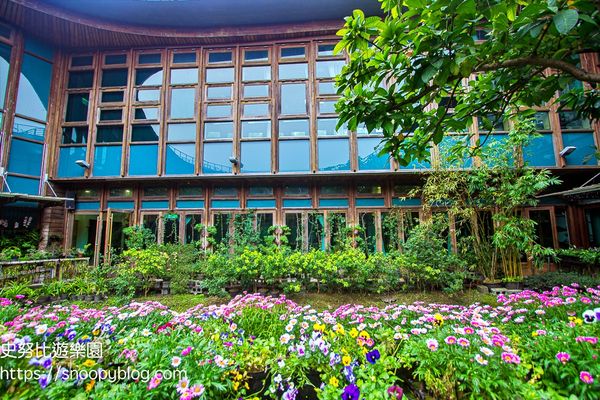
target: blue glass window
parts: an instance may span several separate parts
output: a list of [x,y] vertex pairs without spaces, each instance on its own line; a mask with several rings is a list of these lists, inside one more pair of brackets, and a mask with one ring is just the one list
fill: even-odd
[[74,71],[69,73],[68,88],[72,89],[83,88],[91,88],[93,84],[93,71]]
[[96,139],[96,143],[104,143],[121,142],[123,135],[123,125],[103,125],[101,126],[97,126]]
[[204,139],[224,139],[233,138],[233,122],[206,122],[204,125]]
[[301,114],[303,115],[307,113],[306,88],[306,83],[298,83],[296,84],[289,84],[281,85],[281,114],[293,115],[297,114]]
[[163,73],[162,68],[145,68],[143,69],[137,69],[136,71],[135,84],[138,86],[158,86],[162,85]]
[[64,147],[60,149],[59,157],[58,174],[59,177],[80,177],[84,175],[85,169],[75,163],[78,160],[86,160],[86,147],[80,146],[82,147]]
[[159,53],[151,53],[149,54],[141,54],[138,56],[138,60],[139,64],[157,64],[161,62],[161,54]]
[[246,50],[244,53],[244,60],[247,61],[253,62],[262,61],[268,61],[269,57],[269,53],[268,50]]
[[332,44],[322,44],[318,46],[318,56],[321,57],[333,56],[334,55],[333,51],[336,45]]
[[22,193],[35,195],[39,194],[39,186],[40,182],[39,179],[26,178],[9,175],[7,178],[8,185],[13,193]]
[[217,104],[212,104],[207,106],[206,111],[206,118],[230,118],[232,113],[232,108],[230,104],[221,105]]
[[171,92],[170,117],[174,119],[193,118],[195,111],[195,89],[191,88],[186,88],[184,89],[172,89]]
[[158,114],[158,108],[152,107],[150,108],[136,108],[135,110],[134,119],[139,120],[158,120],[159,115]]
[[6,90],[7,86],[10,63],[11,47],[0,42],[0,109],[4,109],[4,102]]
[[45,133],[46,126],[45,125],[18,117],[15,117],[13,127],[13,136],[16,136],[39,141],[43,141]]
[[242,138],[271,138],[271,122],[268,120],[261,120],[257,121],[242,121]]
[[256,66],[254,67],[243,67],[242,72],[242,79],[244,82],[253,81],[267,81],[271,79],[271,66]]
[[540,135],[542,137],[533,138],[528,145],[523,150],[523,157],[525,162],[532,166],[542,166],[547,167],[556,165],[555,159],[553,142],[551,133],[545,133]]
[[125,64],[127,60],[127,54],[112,54],[110,55],[106,55],[104,59],[104,63],[107,65],[114,65]]
[[296,79],[308,79],[308,67],[306,63],[298,63],[294,64],[279,64],[279,80]]
[[194,174],[195,154],[195,144],[168,144],[166,150],[166,174]]
[[104,103],[118,103],[123,102],[124,96],[124,91],[120,90],[116,91],[108,91],[102,92],[101,98],[101,102]]
[[102,87],[118,87],[127,86],[128,80],[128,69],[124,68],[120,69],[111,69],[103,70],[102,75]]
[[188,53],[177,53],[173,54],[173,62],[174,64],[195,63],[196,61],[196,53],[194,52],[190,52]]
[[596,161],[594,156],[596,149],[592,132],[563,132],[562,136],[563,140],[563,147],[571,146],[575,146],[577,149],[565,157],[566,163],[568,165],[595,165]]
[[28,175],[41,176],[41,165],[43,149],[43,145],[14,138],[11,143],[8,165],[8,171]]
[[220,63],[228,63],[232,62],[232,53],[230,52],[210,52],[208,58],[208,62],[209,64]]
[[232,142],[218,142],[212,143],[204,143],[203,160],[203,173],[209,174],[232,173],[232,165],[229,159],[233,155]]
[[206,70],[206,83],[219,83],[234,82],[234,68],[211,68]]
[[292,120],[279,120],[279,137],[309,137],[309,119],[294,119]]
[[159,101],[160,97],[160,89],[138,89],[136,92],[136,101],[139,102],[155,102]]
[[241,143],[241,172],[246,172],[250,173],[257,172],[271,172],[271,145],[270,141],[250,141]]
[[336,130],[336,126],[338,122],[338,118],[319,118],[317,121],[317,132],[318,136],[343,136],[347,135],[347,128],[345,125]]
[[279,172],[285,172],[310,171],[310,140],[281,140],[279,143]]
[[349,141],[346,139],[320,139],[318,142],[318,166],[320,171],[345,171],[350,170],[349,147]]
[[171,69],[171,75],[170,80],[171,84],[192,84],[198,82],[198,68],[189,68],[187,69]]
[[286,47],[288,48],[283,48],[281,49],[281,53],[280,55],[282,59],[297,58],[304,58],[305,56],[305,47]]
[[24,53],[19,84],[16,111],[19,114],[35,118],[41,120],[46,120],[52,73],[52,64],[32,56]]
[[89,102],[89,93],[72,93],[68,95],[66,111],[65,120],[67,122],[83,122],[87,121],[88,108]]
[[316,74],[317,78],[331,78],[336,76],[341,73],[342,69],[346,62],[342,60],[335,60],[333,61],[317,61],[316,66]]
[[[269,96],[269,85],[257,85],[244,85],[243,90],[243,98],[261,98]],[[230,99],[230,96],[226,97]]]
[[129,166],[129,175],[156,175],[157,173],[158,145],[152,144],[147,145],[130,145]]
[[254,103],[252,104],[245,104],[243,107],[243,117],[268,117],[270,114],[270,108],[268,103]]
[[196,123],[185,123],[183,124],[169,124],[168,127],[167,140],[170,142],[195,142],[196,136]]
[[25,41],[25,49],[26,51],[37,55],[52,61],[54,54],[54,49],[48,45],[44,43],[30,37],[27,37]]
[[[465,145],[469,145],[469,137],[465,135],[444,135],[443,139],[439,144],[440,157],[442,162],[450,164],[449,166],[461,168],[469,168],[472,164],[472,159],[468,157],[464,159],[460,162],[453,160],[455,154],[452,151],[455,145],[456,145],[462,141]],[[449,156],[452,159],[448,160]]]
[[335,82],[319,82],[318,85],[318,89],[319,95],[335,95],[337,92],[335,85]]
[[230,85],[226,86],[212,86],[207,88],[207,99],[211,100],[222,99],[231,99],[232,95],[232,89]]
[[387,155],[382,156],[378,155],[381,148],[381,138],[360,138],[357,140],[358,144],[358,168],[361,170],[390,170],[390,161]]
[[140,125],[133,125],[132,127],[131,142],[149,142],[158,141],[160,128],[158,124],[149,125],[144,124]]
[[116,176],[120,175],[121,167],[121,156],[122,146],[96,146],[94,155],[93,176]]

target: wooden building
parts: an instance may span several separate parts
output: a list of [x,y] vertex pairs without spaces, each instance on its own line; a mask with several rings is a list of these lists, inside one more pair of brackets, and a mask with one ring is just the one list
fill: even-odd
[[[377,154],[381,136],[363,131],[336,130],[334,78],[345,63],[344,56],[334,55],[335,35],[346,15],[359,6],[369,13],[379,13],[378,1],[340,0],[288,2],[233,0],[214,2],[183,2],[124,0],[83,1],[53,0],[0,0],[0,106],[2,125],[0,164],[2,179],[0,230],[40,225],[43,245],[57,239],[65,248],[91,246],[96,261],[112,247],[121,247],[123,226],[141,223],[154,230],[160,242],[188,242],[199,239],[193,228],[197,223],[215,225],[223,238],[234,214],[255,210],[257,229],[286,224],[292,228],[292,243],[301,248],[327,248],[332,241],[331,213],[347,224],[361,224],[366,230],[372,251],[382,251],[390,240],[382,229],[382,219],[394,207],[402,210],[404,228],[422,218],[419,198],[406,198],[406,194],[421,181],[430,163],[415,163],[405,167]],[[533,142],[528,161],[534,166],[548,168],[563,179],[562,195],[543,197],[540,207],[524,211],[538,222],[540,241],[549,247],[600,246],[600,211],[596,195],[572,197],[568,193],[595,176],[600,169],[593,155],[600,139],[600,124],[574,119],[574,113],[550,107],[538,109],[537,120],[541,136]],[[599,71],[598,58],[580,60],[585,67]],[[502,140],[509,126],[500,126],[493,134],[493,139]],[[559,153],[568,145],[577,149],[563,158]],[[478,137],[478,122],[474,120],[472,131]],[[452,223],[449,239],[456,240]],[[439,149],[431,149],[434,161]]]

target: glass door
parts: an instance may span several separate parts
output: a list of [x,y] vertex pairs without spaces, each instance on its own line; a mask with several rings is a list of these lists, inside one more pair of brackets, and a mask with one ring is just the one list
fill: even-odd
[[106,239],[104,242],[104,261],[110,264],[111,252],[119,253],[123,251],[125,248],[123,229],[130,225],[132,213],[128,211],[121,211],[108,209],[106,216],[105,230],[106,234]]

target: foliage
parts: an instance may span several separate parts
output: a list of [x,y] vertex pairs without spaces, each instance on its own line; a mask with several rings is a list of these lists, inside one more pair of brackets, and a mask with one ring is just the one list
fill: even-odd
[[32,251],[37,249],[40,239],[40,232],[36,230],[30,230],[26,231],[4,232],[2,236],[0,236],[0,253],[3,253],[6,248],[16,248],[20,250],[22,254]]
[[[596,86],[600,79],[597,73],[584,71],[578,64],[578,55],[596,53],[600,45],[599,12],[596,1],[588,0],[482,1],[477,0],[380,0],[385,15],[368,17],[359,9],[345,19],[345,25],[338,33],[341,39],[335,51],[345,50],[351,59],[338,78],[338,92],[344,96],[338,103],[339,125],[347,123],[352,131],[363,122],[369,132],[380,128],[385,136],[382,153],[393,153],[402,166],[414,159],[427,159],[431,142],[438,144],[447,132],[464,132],[472,122],[474,116],[483,116],[486,132],[499,120],[505,110],[518,110],[522,107],[545,106],[560,91],[559,106],[574,109],[584,118],[600,118],[600,92]],[[583,90],[579,81],[587,82],[593,87]],[[544,74],[548,68],[553,68],[555,74]]]
[[135,226],[130,226],[123,229],[125,243],[126,249],[144,249],[148,248],[152,246],[156,243],[156,238],[154,234],[151,230],[140,225],[133,225]]
[[209,249],[216,247],[216,241],[213,237],[216,235],[217,231],[216,227],[209,225],[202,224],[198,224],[193,228],[200,233],[201,237],[198,244],[197,244],[205,254]]
[[[9,398],[30,399],[98,398],[161,399],[197,398],[202,399],[278,399],[311,398],[328,400],[358,398],[368,400],[397,398],[402,391],[405,398],[484,399],[596,399],[600,390],[598,358],[600,327],[592,310],[600,304],[600,289],[591,289],[581,294],[574,287],[556,287],[552,291],[541,293],[526,291],[515,295],[498,297],[498,306],[475,304],[464,306],[444,304],[390,304],[384,309],[347,304],[336,309],[319,312],[309,305],[303,307],[284,297],[239,296],[222,305],[197,305],[181,312],[174,311],[155,301],[135,302],[118,307],[89,309],[68,305],[32,307],[26,302],[0,298],[0,321],[6,357],[0,358],[0,366],[5,369],[20,369],[36,375],[37,379],[5,379],[0,382],[0,391]],[[25,343],[32,343],[34,349],[43,342],[52,349],[58,341],[70,347],[89,342],[102,345],[102,357],[61,357],[54,354],[27,354]],[[113,375],[118,368],[147,371],[143,377],[126,376],[118,380],[95,380],[90,372],[102,370]],[[198,392],[190,395],[190,387]]]
[[188,292],[188,285],[190,278],[195,270],[195,264],[199,256],[197,249],[193,244],[182,245],[174,244],[168,244],[160,247],[160,251],[167,255],[168,259],[165,270],[164,277],[170,281],[170,289],[172,294],[180,294]]
[[546,290],[550,290],[555,287],[566,285],[571,285],[575,284],[579,287],[584,288],[592,288],[600,286],[600,277],[594,277],[573,272],[565,272],[558,271],[554,272],[549,272],[525,277],[523,282],[527,287],[537,291]]
[[560,182],[549,171],[531,168],[518,157],[524,148],[536,137],[535,127],[529,119],[519,117],[505,141],[494,141],[482,149],[479,162],[467,170],[457,170],[468,155],[468,146],[466,142],[460,142],[443,152],[440,165],[435,166],[421,189],[424,200],[424,208],[426,212],[435,207],[443,205],[454,218],[457,226],[464,228],[466,235],[459,239],[459,251],[474,265],[478,267],[478,272],[485,280],[493,280],[498,277],[498,270],[502,267],[504,277],[521,277],[521,254],[525,254],[536,266],[555,255],[552,249],[545,249],[536,244],[535,221],[523,217],[521,211],[523,207],[535,206],[538,202],[536,195],[550,186]]
[[117,276],[133,285],[135,287],[142,290],[145,296],[154,284],[153,280],[164,276],[167,263],[169,259],[168,254],[155,247],[145,249],[128,249],[123,252],[120,261],[117,265]]
[[578,259],[579,261],[588,265],[592,265],[600,263],[600,249],[598,248],[583,249],[573,248],[567,249],[561,249],[557,250],[557,255],[560,260],[564,257],[572,257]]

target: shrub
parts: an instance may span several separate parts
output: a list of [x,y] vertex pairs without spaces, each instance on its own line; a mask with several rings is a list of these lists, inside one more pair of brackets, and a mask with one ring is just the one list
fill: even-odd
[[154,283],[153,279],[164,277],[167,263],[169,258],[168,254],[155,247],[145,249],[129,249],[124,251],[122,255],[120,264],[118,264],[117,276],[130,280],[129,282],[134,282],[133,286],[137,289],[141,289],[145,296]]
[[536,290],[548,290],[558,286],[577,284],[583,288],[597,287],[600,283],[600,277],[594,277],[573,272],[562,272],[559,271],[555,272],[550,272],[538,275],[529,276],[524,279],[524,284],[529,288]]

